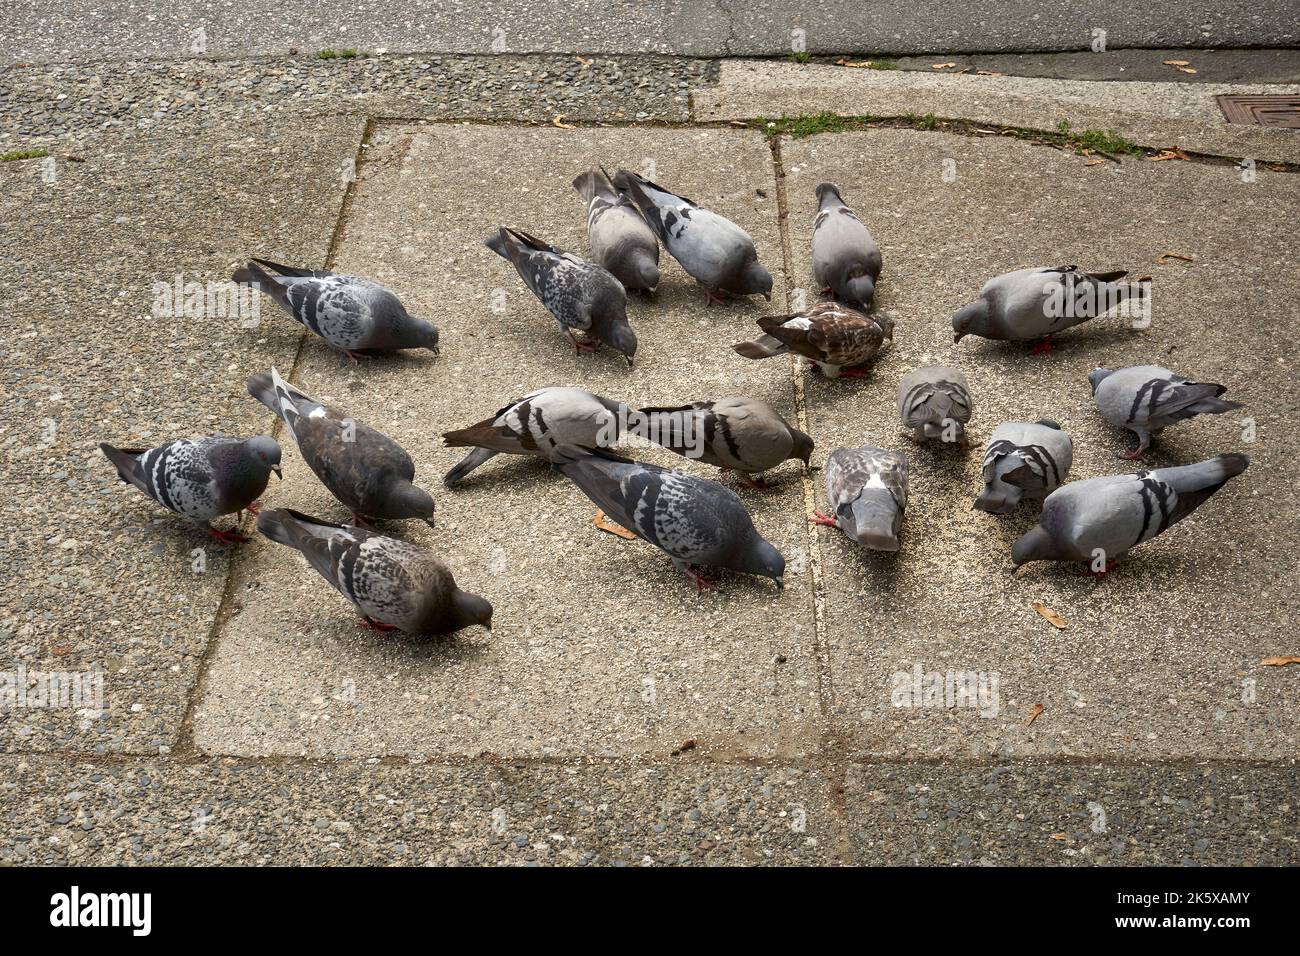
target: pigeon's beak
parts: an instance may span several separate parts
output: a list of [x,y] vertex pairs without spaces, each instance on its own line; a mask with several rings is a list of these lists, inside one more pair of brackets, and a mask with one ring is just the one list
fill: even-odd
[[270,468],[276,475],[278,479],[283,480],[283,476],[282,469],[280,465],[274,465]]
[[631,368],[634,366],[634,361],[632,356],[625,356],[627,361],[628,367]]
[[425,519],[421,519],[427,524],[430,529],[435,529],[435,522],[433,516]]
[[783,592],[784,588],[783,579],[780,577],[778,577],[773,579],[778,589],[778,591]]
[[969,333],[959,332],[954,335],[954,344],[959,343],[964,336]]
[[764,293],[764,297],[767,302],[772,302],[772,296],[770,292]]

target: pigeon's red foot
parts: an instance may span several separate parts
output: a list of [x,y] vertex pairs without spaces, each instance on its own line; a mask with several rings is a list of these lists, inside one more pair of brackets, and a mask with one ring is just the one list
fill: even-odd
[[566,335],[573,347],[575,356],[585,352],[594,353],[596,350],[596,344],[586,339],[579,338],[570,332],[566,331]]
[[1147,448],[1140,447],[1131,451],[1118,452],[1117,457],[1122,460],[1131,461],[1137,461],[1142,459],[1146,455]]
[[726,304],[726,299],[718,293],[705,287],[704,289],[706,308],[715,304],[720,305]]
[[341,351],[352,361],[354,365],[360,365],[361,359],[369,357],[362,353],[350,350],[342,349]]
[[776,486],[766,481],[761,477],[745,477],[741,479],[741,483],[747,487],[762,492],[776,490]]
[[245,543],[251,540],[249,537],[239,534],[234,531],[225,531],[209,526],[207,529],[208,536],[224,544],[230,544]]
[[1117,561],[1113,559],[1108,559],[1103,570],[1092,570],[1091,565],[1086,565],[1083,572],[1085,576],[1099,578],[1104,577],[1116,567]]
[[697,592],[704,590],[711,591],[717,589],[718,583],[715,579],[711,579],[699,574],[689,567],[683,570],[684,575],[694,584]]
[[821,291],[820,295],[831,295],[833,292],[833,288],[830,286],[825,286]]
[[371,520],[364,516],[354,512],[352,518],[352,522],[353,526],[368,529],[373,529],[374,526]]
[[867,377],[870,373],[870,369],[865,366],[851,366],[842,368],[840,372],[840,377],[853,378],[860,378]]
[[397,629],[394,625],[390,625],[375,621],[364,615],[363,614],[359,623],[364,628],[375,631],[379,633],[387,633]]
[[1051,354],[1053,346],[1052,336],[1048,335],[1038,342],[1034,344],[1030,352],[1031,355],[1046,355]]
[[248,504],[245,509],[251,514],[255,516],[260,515],[260,502],[254,501]]
[[814,517],[809,521],[816,525],[831,527],[838,529],[839,527],[837,520],[819,511],[814,511]]

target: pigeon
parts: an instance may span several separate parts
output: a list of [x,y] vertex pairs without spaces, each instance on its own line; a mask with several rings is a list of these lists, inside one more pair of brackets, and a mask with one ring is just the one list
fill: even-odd
[[816,188],[819,208],[814,220],[812,238],[812,260],[814,276],[825,293],[831,293],[839,302],[865,311],[870,307],[883,263],[880,250],[866,227],[843,201],[836,185],[821,182]]
[[1145,294],[1144,286],[1119,283],[1127,272],[1082,273],[1074,266],[1022,269],[998,276],[985,283],[976,301],[958,310],[953,317],[954,343],[971,334],[998,340],[1046,340],[1037,351],[1050,351],[1051,335],[1102,315],[1127,298],[1142,298]]
[[1011,421],[1000,424],[994,432],[985,452],[982,469],[985,488],[972,507],[992,514],[1011,514],[1023,497],[1040,500],[1060,486],[1067,476],[1072,464],[1072,440],[1054,420],[1043,418],[1034,423]]
[[812,360],[818,370],[828,377],[862,377],[870,373],[863,367],[879,352],[885,340],[892,340],[894,321],[882,312],[868,315],[833,302],[822,302],[801,313],[760,318],[756,321],[764,334],[754,341],[737,343],[733,347],[736,352],[749,359],[764,359],[793,351]]
[[663,244],[688,274],[703,286],[707,305],[724,302],[723,291],[738,296],[761,294],[770,302],[773,283],[772,275],[760,264],[752,238],[735,223],[630,171],[620,169],[612,179],[616,187],[631,199]]
[[973,406],[966,377],[962,372],[954,368],[936,365],[917,368],[903,377],[897,389],[897,411],[902,424],[911,431],[917,441],[939,437],[946,442],[965,442],[965,426],[971,417]]
[[1106,573],[1096,565],[1101,558],[1107,570],[1130,549],[1158,535],[1189,514],[1250,464],[1245,454],[1222,454],[1194,464],[1095,478],[1066,484],[1046,497],[1038,524],[1014,543],[1012,555],[1017,567],[1033,560],[1092,562],[1095,571]]
[[209,525],[210,520],[225,514],[237,514],[246,509],[256,515],[259,510],[255,499],[265,490],[271,472],[282,478],[280,447],[272,437],[261,435],[245,440],[228,436],[218,435],[175,440],[154,448],[117,448],[106,443],[100,443],[100,449],[116,469],[121,479],[171,511],[207,525],[208,536],[227,544],[250,540],[232,531],[222,531]]
[[568,477],[615,522],[664,551],[698,589],[716,587],[716,583],[693,570],[693,566],[722,568],[771,578],[782,589],[785,562],[778,550],[755,530],[750,516],[736,494],[719,483],[624,458],[604,450],[563,445],[554,450],[551,466]]
[[434,501],[430,494],[412,484],[416,469],[410,457],[395,441],[339,410],[315,401],[283,381],[276,368],[268,373],[259,373],[248,378],[247,392],[282,419],[307,465],[336,499],[351,509],[356,525],[375,519],[395,520],[417,518],[433,527]]
[[576,352],[583,350],[594,351],[595,346],[576,337],[574,331],[580,331],[622,353],[631,366],[637,346],[637,339],[626,318],[626,293],[620,282],[607,270],[576,255],[558,250],[541,240],[519,230],[501,227],[498,233],[484,241],[487,247],[512,263],[530,289],[558,321]]
[[[305,327],[356,362],[363,356],[377,355],[402,349],[426,348],[439,353],[439,331],[431,323],[411,317],[396,295],[381,285],[365,278],[289,267],[261,259],[254,260],[234,273],[234,281],[258,286]],[[272,276],[266,268],[281,274]]]
[[588,391],[577,388],[548,387],[537,390],[510,402],[491,417],[469,427],[443,433],[444,444],[449,447],[470,447],[474,449],[444,476],[444,485],[452,487],[472,471],[499,453],[535,455],[547,458],[557,444],[570,444],[589,447],[608,447],[617,443],[622,433],[621,419],[626,417],[626,407]]
[[258,516],[257,528],[265,537],[300,551],[312,567],[356,607],[366,627],[383,632],[399,629],[410,634],[448,634],[477,624],[491,630],[492,606],[486,599],[458,588],[450,568],[430,550],[362,528],[334,524],[288,509],[271,509]]
[[616,277],[627,290],[654,291],[660,281],[658,240],[634,204],[615,188],[603,168],[583,172],[573,182],[573,186],[587,206],[587,228],[589,245],[596,262]]
[[815,511],[814,523],[837,528],[856,541],[871,549],[885,551],[899,551],[898,536],[908,496],[908,463],[904,454],[868,445],[856,448],[838,448],[831,453],[825,465],[825,477],[828,501],[834,517]]
[[741,471],[745,484],[760,490],[770,487],[761,481],[761,473],[790,459],[801,459],[807,468],[814,444],[812,438],[792,426],[766,402],[746,397],[729,397],[713,401],[704,401],[676,407],[647,407],[639,410],[642,417],[638,424],[643,437],[688,458],[700,460],[723,469]]
[[1216,414],[1241,408],[1243,404],[1220,399],[1227,387],[1219,384],[1194,382],[1160,366],[1146,365],[1112,370],[1100,367],[1088,374],[1095,402],[1104,419],[1113,424],[1133,431],[1139,437],[1139,445],[1133,452],[1119,452],[1119,457],[1128,460],[1140,458],[1148,448],[1153,434],[1174,423],[1205,413]]

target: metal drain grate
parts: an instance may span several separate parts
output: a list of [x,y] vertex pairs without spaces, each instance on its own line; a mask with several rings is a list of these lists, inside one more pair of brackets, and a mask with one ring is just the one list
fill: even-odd
[[1216,96],[1217,100],[1227,122],[1287,128],[1300,128],[1300,95],[1249,95],[1233,94]]

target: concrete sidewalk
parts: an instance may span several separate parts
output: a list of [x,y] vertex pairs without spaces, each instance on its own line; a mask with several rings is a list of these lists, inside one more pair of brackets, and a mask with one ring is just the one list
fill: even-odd
[[[78,121],[71,139],[20,126],[23,142],[51,144],[55,156],[0,162],[6,230],[0,253],[18,279],[1,290],[14,344],[2,378],[5,545],[0,671],[104,672],[104,708],[0,710],[0,861],[97,863],[1296,863],[1300,669],[1260,663],[1295,652],[1287,555],[1300,538],[1293,479],[1296,352],[1284,304],[1300,297],[1300,278],[1277,265],[1292,245],[1300,182],[1280,133],[1273,153],[1249,152],[1199,101],[1158,89],[1145,115],[1157,132],[1183,118],[1178,144],[1206,159],[1102,161],[1015,137],[884,125],[801,137],[769,135],[754,118],[813,114],[835,68],[728,62],[720,71],[677,63],[671,85],[619,60],[629,91],[613,98],[585,86],[560,119],[536,104],[558,81],[527,58],[491,68],[439,63],[475,83],[537,84],[486,122],[466,122],[453,94],[442,110],[366,89],[253,102],[209,90],[206,110],[127,129]],[[746,393],[767,400],[814,435],[818,465],[834,447],[867,441],[905,450],[912,462],[912,496],[899,555],[866,554],[807,518],[824,504],[821,476],[787,462],[770,494],[734,487],[787,560],[786,590],[728,575],[717,593],[696,594],[656,549],[597,531],[588,500],[538,462],[495,458],[453,492],[437,483],[458,456],[437,437],[546,384],[577,384],[637,406]],[[301,386],[399,439],[438,501],[438,528],[393,528],[442,552],[464,586],[494,601],[494,630],[428,643],[372,635],[299,557],[262,539],[232,550],[210,544],[117,481],[95,448],[99,440],[145,443],[194,432],[271,430],[270,416],[242,392],[247,375],[274,365]],[[1246,450],[1252,467],[1197,513],[1098,582],[1064,566],[1010,570],[1009,544],[1034,518],[971,512],[982,444],[1001,419],[1052,414],[1076,437],[1074,480],[1122,470],[1112,454],[1126,439],[1096,417],[1085,376],[1094,365],[1143,361],[1227,384],[1244,411],[1179,425],[1156,448],[1156,465]],[[631,304],[641,347],[633,370],[606,354],[575,356],[511,269],[480,243],[497,224],[513,224],[581,253],[586,243],[572,176],[594,162],[639,168],[744,225],[776,279],[774,299],[705,310],[695,285],[668,256],[657,297]],[[259,324],[151,315],[154,282],[223,280],[249,254],[357,272],[382,280],[443,331],[442,353],[349,365],[264,302]],[[885,250],[879,305],[897,319],[894,344],[866,380],[821,381],[786,359],[746,362],[729,346],[754,332],[754,318],[812,293],[808,249],[816,182],[837,181]],[[953,344],[948,318],[991,275],[1023,265],[1066,262],[1154,275],[1154,318],[1146,330],[1101,320],[1064,335],[1048,358],[982,341]],[[919,112],[1010,128],[1035,115],[1105,116],[1109,89],[1054,91],[1007,78],[992,96],[966,96],[963,76],[839,90],[844,115]],[[969,454],[913,445],[894,421],[894,386],[909,368],[939,361],[967,371],[976,403]],[[899,707],[890,695],[896,673],[997,674],[996,707]],[[286,447],[285,478],[264,500],[336,519],[346,516]],[[710,477],[717,471],[651,448],[635,455]],[[21,103],[43,84],[34,71],[8,72]],[[668,125],[627,123],[650,108],[681,109]],[[1043,600],[1068,622],[1059,632],[1030,608]],[[1261,158],[1252,182],[1229,160]],[[805,69],[807,100],[785,71]]]

